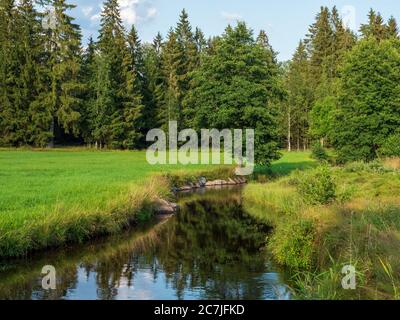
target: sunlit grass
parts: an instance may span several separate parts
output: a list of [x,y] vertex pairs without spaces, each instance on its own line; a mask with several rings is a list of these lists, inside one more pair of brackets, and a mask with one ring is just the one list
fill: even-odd
[[[369,298],[398,299],[400,283],[400,255],[398,251],[400,244],[400,172],[386,169],[375,164],[352,164],[343,168],[333,168],[333,177],[337,187],[337,194],[346,193],[345,197],[338,197],[335,202],[325,205],[311,205],[305,203],[292,181],[295,176],[290,175],[266,184],[253,183],[246,187],[244,193],[245,208],[255,217],[264,222],[274,226],[274,233],[268,237],[270,250],[277,260],[289,268],[296,269],[294,281],[294,290],[298,298],[311,299],[352,299]],[[357,290],[350,293],[341,287],[341,267],[349,264],[356,265],[358,284]],[[312,228],[300,228],[302,223],[312,223]],[[312,241],[305,237],[313,233]],[[311,249],[313,255],[303,255]]]
[[95,151],[80,149],[66,150],[38,151],[26,150],[0,150],[0,255],[19,255],[31,250],[57,245],[67,242],[79,242],[96,235],[114,233],[133,221],[143,205],[163,193],[169,192],[166,180],[161,177],[168,173],[177,172],[181,175],[194,175],[200,171],[217,169],[222,166],[198,165],[150,165],[146,160],[146,152]]

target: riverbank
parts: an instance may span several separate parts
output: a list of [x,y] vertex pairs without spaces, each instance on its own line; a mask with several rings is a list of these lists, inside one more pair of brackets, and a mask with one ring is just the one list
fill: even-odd
[[[81,245],[68,246],[54,250],[36,253],[23,258],[10,261],[0,259],[0,300],[31,300],[70,300],[74,299],[93,300],[181,300],[185,299],[198,300],[219,300],[223,299],[244,300],[261,300],[290,299],[291,295],[286,286],[285,279],[262,249],[265,244],[265,235],[267,231],[264,225],[258,223],[242,210],[241,187],[206,188],[192,193],[179,193],[176,198],[180,210],[174,215],[156,217],[149,222],[113,236],[93,240]],[[53,265],[57,270],[57,285],[55,290],[46,290],[42,288],[41,283],[43,276],[41,272],[44,265]]]
[[81,243],[99,236],[115,234],[132,225],[149,219],[157,209],[157,200],[170,198],[172,186],[180,186],[186,181],[192,181],[193,177],[205,177],[210,180],[231,178],[232,167],[190,166],[150,166],[146,161],[145,152],[101,152],[82,150],[27,151],[13,150],[2,150],[0,154],[0,174],[2,183],[0,185],[0,257],[12,257],[25,255],[30,252],[72,243]]
[[[400,299],[400,254],[398,250],[400,246],[400,173],[389,162],[387,166],[377,163],[367,164],[357,163],[341,168],[331,168],[323,167],[302,172],[295,172],[268,184],[254,183],[246,187],[244,191],[245,208],[253,216],[265,223],[274,227],[274,232],[268,237],[268,248],[277,262],[288,268],[293,277],[291,281],[294,292],[299,299]],[[341,281],[344,276],[341,272],[345,265],[355,266],[357,286],[356,290],[343,290]]]

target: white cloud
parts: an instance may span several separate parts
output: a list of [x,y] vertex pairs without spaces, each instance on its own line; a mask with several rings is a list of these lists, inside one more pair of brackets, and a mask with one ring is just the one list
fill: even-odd
[[100,20],[101,16],[101,12],[100,12],[96,14],[91,16],[90,19],[92,22],[99,20]]
[[[129,26],[133,24],[137,24],[139,22],[147,21],[153,19],[158,14],[157,9],[153,5],[151,0],[119,0],[120,10],[122,19],[125,25]],[[93,23],[101,18],[101,11],[91,16],[90,19]]]
[[154,7],[152,7],[148,9],[147,12],[147,18],[153,18],[157,16],[158,12],[156,8]]
[[121,17],[124,22],[130,24],[134,24],[138,21],[137,6],[140,1],[141,0],[119,0],[120,7],[121,11]]
[[84,6],[83,8],[82,6],[82,10],[81,8],[83,14],[85,15],[83,16],[89,17],[87,16],[91,15],[92,12],[94,8],[90,6]]
[[154,18],[157,14],[157,9],[153,5],[151,0],[119,0],[121,11],[121,17],[125,24],[128,25],[137,24],[138,22],[142,22],[150,20]]
[[100,4],[98,6],[100,10],[95,14],[90,17],[90,19],[92,23],[93,24],[99,20],[101,19],[101,13],[103,10],[103,6],[104,5]]
[[226,20],[230,21],[234,21],[241,20],[242,18],[242,16],[240,14],[236,13],[232,13],[223,11],[222,13],[221,11],[221,16]]

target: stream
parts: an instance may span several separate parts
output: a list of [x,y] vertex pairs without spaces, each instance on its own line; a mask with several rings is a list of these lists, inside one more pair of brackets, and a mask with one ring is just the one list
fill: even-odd
[[[9,261],[0,261],[0,299],[23,299],[46,300],[50,299],[81,300],[105,299],[110,300],[200,300],[208,299],[241,300],[263,300],[290,299],[291,295],[287,288],[283,274],[271,261],[264,249],[268,228],[255,222],[242,208],[241,188],[210,190],[178,195],[180,210],[176,215],[159,217],[146,225],[113,237],[109,237],[79,246],[74,246],[33,255],[27,258]],[[42,268],[47,265],[54,266],[56,271],[56,290],[46,290],[42,289]]]

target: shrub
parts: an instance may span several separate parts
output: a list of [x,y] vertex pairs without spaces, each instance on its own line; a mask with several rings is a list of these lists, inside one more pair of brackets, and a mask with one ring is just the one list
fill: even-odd
[[291,222],[288,221],[279,225],[275,231],[270,241],[269,245],[274,256],[278,263],[291,268],[300,269],[310,269],[313,265],[314,247],[314,243],[316,236],[316,232],[315,223],[310,220],[295,220]]
[[314,144],[311,149],[312,153],[311,157],[316,160],[320,162],[325,162],[329,160],[329,157],[324,147],[319,142],[315,144]]
[[337,200],[338,202],[343,204],[351,200],[353,197],[356,191],[356,189],[354,186],[350,185],[351,186],[345,185],[343,185],[337,193]]
[[394,134],[387,139],[381,147],[379,151],[380,155],[384,157],[388,157],[391,158],[396,157],[400,157],[400,134]]
[[299,175],[296,179],[296,186],[298,191],[303,198],[307,203],[312,205],[325,204],[332,202],[336,199],[336,185],[333,178],[330,168],[327,166],[322,166],[314,170],[303,173]]

